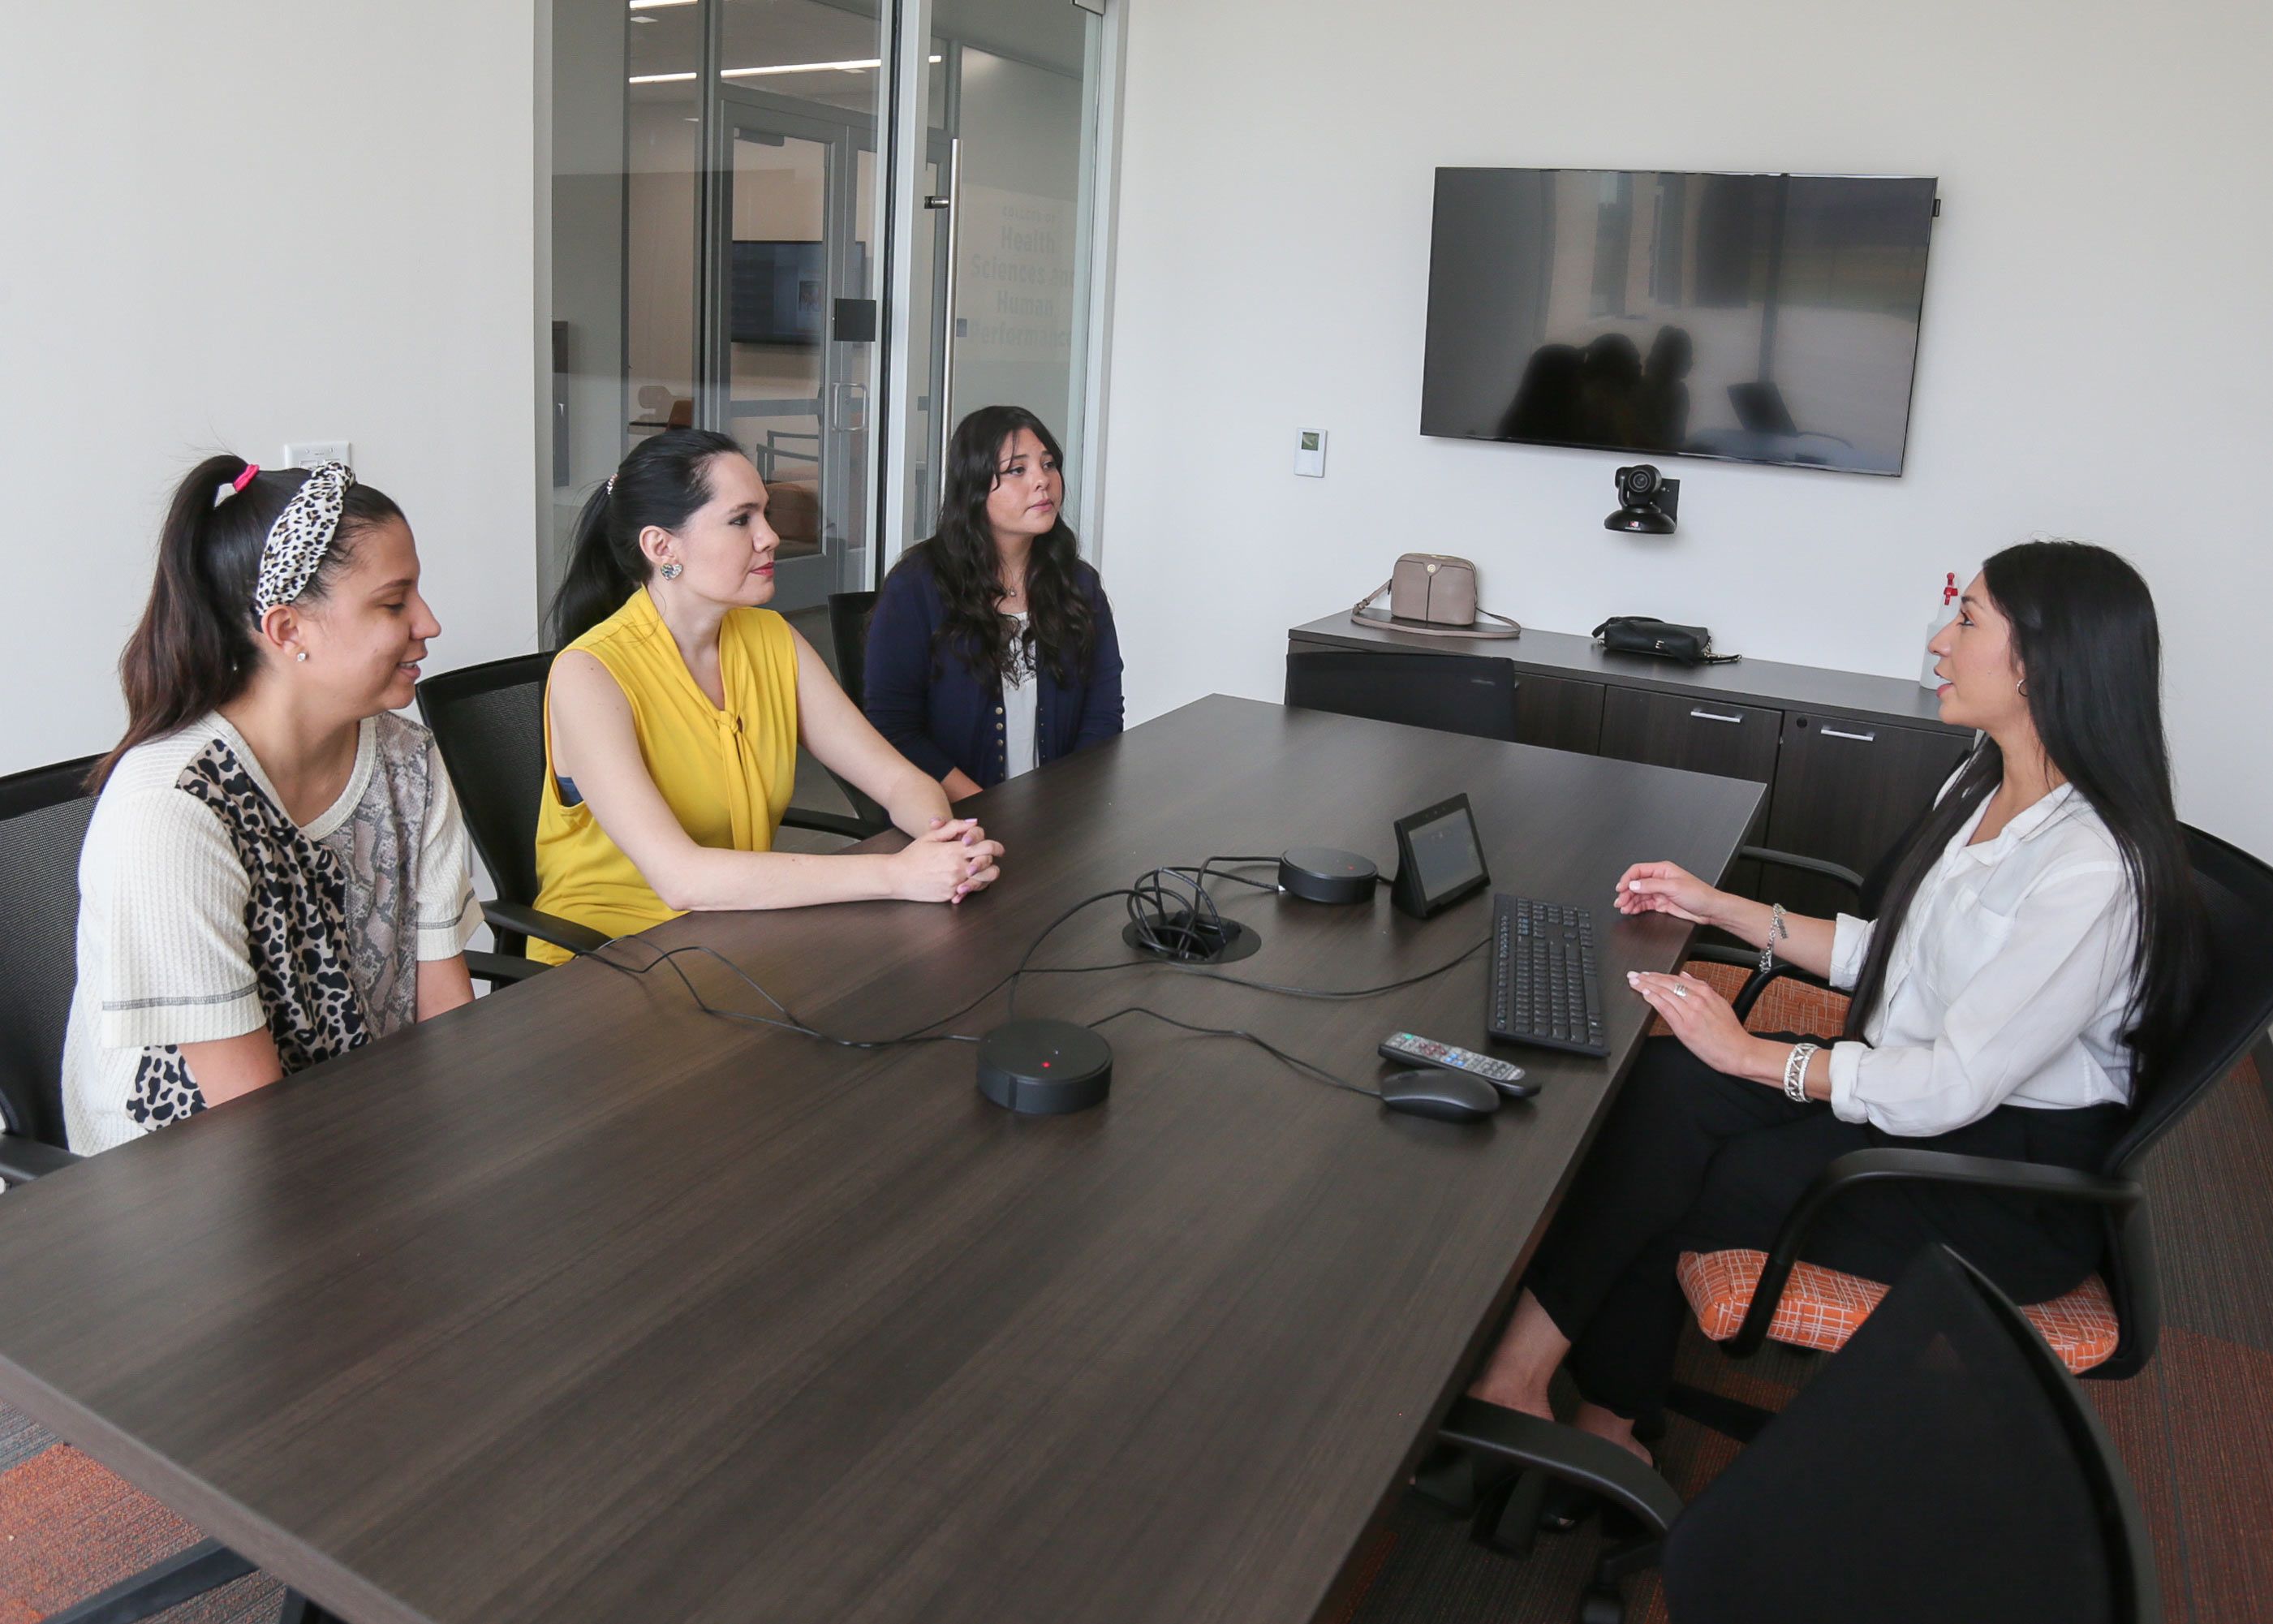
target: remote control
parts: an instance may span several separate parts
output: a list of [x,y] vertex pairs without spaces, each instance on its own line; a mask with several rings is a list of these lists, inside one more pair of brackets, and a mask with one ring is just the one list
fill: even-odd
[[1401,1032],[1393,1034],[1379,1045],[1378,1053],[1385,1058],[1408,1064],[1421,1064],[1468,1073],[1488,1082],[1510,1100],[1527,1098],[1538,1093],[1538,1085],[1526,1083],[1523,1069],[1503,1060]]

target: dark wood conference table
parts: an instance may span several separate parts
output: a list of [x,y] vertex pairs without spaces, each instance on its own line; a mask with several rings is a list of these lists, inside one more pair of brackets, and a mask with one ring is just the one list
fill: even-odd
[[[1139,1016],[1109,1024],[1117,1067],[1109,1102],[1072,1117],[1017,1118],[980,1099],[968,1043],[852,1050],[702,1016],[666,970],[638,979],[581,961],[0,1199],[0,1395],[347,1620],[1296,1620],[1328,1603],[1496,1322],[1641,1034],[1647,1012],[1622,977],[1677,963],[1690,932],[1671,920],[1621,921],[1608,906],[1624,865],[1658,856],[1717,875],[1755,813],[1758,785],[1212,696],[982,797],[977,809],[1009,850],[1001,883],[960,908],[882,904],[681,919],[612,952],[701,942],[746,967],[803,1019],[839,1034],[894,1034],[976,997],[1070,904],[1158,864],[1322,843],[1392,861],[1392,819],[1459,791],[1472,797],[1496,888],[1594,907],[1613,1058],[1519,1054],[1543,1093],[1475,1126],[1394,1116],[1231,1039],[1195,1037]],[[1089,1021],[1136,1003],[1196,1024],[1244,1026],[1349,1079],[1372,1081],[1378,1039],[1398,1027],[1482,1048],[1482,954],[1440,976],[1377,998],[1315,1003],[1149,966],[1026,979],[1019,1011]],[[1441,965],[1483,938],[1489,895],[1422,923],[1374,905],[1331,909],[1227,884],[1223,906],[1264,940],[1230,974],[1321,989],[1365,988]],[[1046,967],[1133,961],[1114,902],[1061,926],[1033,961]],[[683,959],[712,1003],[765,1007],[718,966]],[[975,1034],[1000,1019],[999,994],[944,1029]]]

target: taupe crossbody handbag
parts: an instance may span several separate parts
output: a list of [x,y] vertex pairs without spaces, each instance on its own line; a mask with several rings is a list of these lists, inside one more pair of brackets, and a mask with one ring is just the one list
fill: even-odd
[[[1489,639],[1517,638],[1521,627],[1512,619],[1479,609],[1475,568],[1470,560],[1453,556],[1407,553],[1397,560],[1391,580],[1362,599],[1352,609],[1352,619],[1360,623],[1430,635]],[[1387,613],[1369,607],[1386,591],[1391,600]],[[1479,616],[1499,625],[1480,625]]]

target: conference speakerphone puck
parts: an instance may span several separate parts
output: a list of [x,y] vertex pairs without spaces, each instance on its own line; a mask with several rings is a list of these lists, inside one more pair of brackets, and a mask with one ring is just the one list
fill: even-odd
[[1332,848],[1306,846],[1288,849],[1279,859],[1279,883],[1283,891],[1310,901],[1332,904],[1354,904],[1371,900],[1379,873],[1374,862],[1361,854]]
[[1048,1018],[1011,1020],[985,1034],[979,1047],[978,1086],[989,1101],[1019,1114],[1051,1115],[1073,1113],[1102,1103],[1109,1094],[1113,1055],[1106,1039],[1087,1027]]

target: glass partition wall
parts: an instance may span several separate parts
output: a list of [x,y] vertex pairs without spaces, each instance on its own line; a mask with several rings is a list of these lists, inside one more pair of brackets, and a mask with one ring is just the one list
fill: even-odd
[[782,538],[775,604],[815,633],[829,594],[866,588],[936,521],[941,446],[957,416],[990,402],[1024,404],[1054,427],[1067,449],[1068,511],[1077,513],[1094,439],[1087,386],[1101,19],[1076,0],[551,0],[552,179],[551,233],[552,522],[539,575],[548,594],[559,578],[576,510],[635,441],[676,424],[719,429],[747,449],[771,490],[770,518]]

